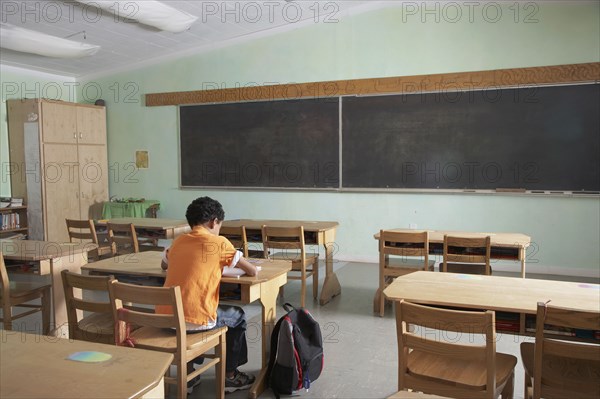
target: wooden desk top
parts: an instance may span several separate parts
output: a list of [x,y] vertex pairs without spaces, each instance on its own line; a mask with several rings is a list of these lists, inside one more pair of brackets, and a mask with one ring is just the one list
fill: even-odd
[[[148,392],[159,383],[174,357],[170,354],[126,347],[28,334],[22,332],[1,330],[0,355],[0,398],[73,398],[92,397],[97,395],[108,398],[124,398],[139,397]],[[68,356],[80,351],[95,351],[109,354],[113,357],[104,362],[90,363],[69,360]]]
[[[127,254],[112,258],[105,259],[82,266],[82,270],[97,272],[137,276],[166,278],[166,271],[162,270],[160,266],[162,257],[162,253],[157,251],[147,251],[134,254]],[[251,261],[256,265],[262,268],[255,277],[248,276],[234,277],[222,277],[221,281],[225,283],[230,283],[251,285],[270,280],[291,270],[291,262],[284,260],[252,259]]]
[[287,220],[278,220],[244,219],[238,219],[234,220],[226,220],[223,222],[223,226],[230,226],[234,227],[243,225],[248,229],[260,230],[263,225],[267,225],[279,227],[286,227],[303,225],[305,231],[325,231],[336,228],[339,224],[338,222],[330,221],[309,221]]
[[183,219],[173,219],[151,218],[113,218],[106,220],[99,220],[94,223],[98,226],[105,226],[107,222],[124,224],[131,223],[136,227],[140,228],[159,229],[165,230],[175,228],[189,227],[187,221]]
[[[390,231],[404,232],[423,231],[429,231],[429,239],[430,243],[443,243],[444,239],[444,235],[459,235],[469,237],[478,237],[491,236],[491,245],[497,247],[503,247],[512,248],[516,247],[521,248],[527,248],[531,243],[531,237],[520,233],[489,233],[469,232],[445,230],[420,230],[404,229],[398,228],[400,229],[387,229]],[[374,236],[375,239],[379,240],[379,231]]]
[[485,309],[519,313],[536,314],[537,303],[550,300],[553,305],[564,307],[595,311],[600,311],[600,285],[594,284],[494,276],[472,275],[419,271],[396,278],[384,291],[387,298],[394,300],[404,299],[411,302],[443,306],[451,306],[475,309]]
[[67,243],[43,241],[31,240],[10,240],[0,240],[0,251],[2,251],[5,259],[29,261],[37,261],[57,258],[65,256],[86,253],[91,250],[95,249],[98,245],[91,243]]

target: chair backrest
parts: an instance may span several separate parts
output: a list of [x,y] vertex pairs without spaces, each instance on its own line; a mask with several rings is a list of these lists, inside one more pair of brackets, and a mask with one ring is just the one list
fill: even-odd
[[[176,330],[177,348],[180,354],[186,349],[186,328],[180,287],[162,287],[144,286],[122,283],[115,280],[110,285],[109,291],[114,319],[116,323],[117,342],[123,342],[127,337],[128,324],[143,327],[153,327],[163,329],[172,328]],[[145,312],[140,310],[135,310],[137,305],[161,305],[171,307],[172,314],[161,314]],[[123,303],[129,304],[127,308],[123,307]]]
[[92,220],[84,220],[66,219],[66,223],[70,242],[73,242],[73,238],[82,241],[87,241],[91,242],[95,244],[99,244],[98,238],[96,232],[94,224]]
[[226,237],[234,246],[242,251],[245,258],[248,258],[248,244],[245,226],[222,226],[220,230],[220,235]]
[[539,301],[537,305],[536,326],[536,335],[534,357],[533,394],[534,398],[600,398],[600,344],[596,343],[571,342],[558,339],[556,335],[552,336],[550,330],[557,328],[578,329],[596,331],[600,330],[600,312],[592,312],[551,306]]
[[121,224],[108,222],[107,226],[109,242],[111,244],[113,255],[132,252],[137,253],[139,252],[139,245],[134,225],[130,223]]
[[491,272],[490,258],[491,256],[491,236],[474,237],[470,236],[444,235],[442,272],[448,272],[447,267],[448,263],[456,262],[464,264],[476,264],[485,265],[485,274],[490,276]]
[[418,257],[423,259],[423,270],[428,270],[429,258],[429,237],[427,231],[418,231],[404,232],[384,230],[380,230],[379,241],[379,247],[380,265],[384,265],[386,257],[389,257],[390,255],[402,257],[401,259],[406,260]]
[[[480,312],[451,310],[425,306],[402,301],[397,304],[397,327],[400,364],[399,375],[399,389],[410,388],[423,391],[430,392],[432,382],[412,375],[409,371],[407,362],[409,350],[417,350],[424,353],[456,359],[461,359],[480,362],[486,366],[486,381],[484,389],[474,394],[473,388],[452,387],[452,397],[492,397],[496,389],[496,366],[495,362],[496,352],[496,334],[494,320],[495,315],[493,311],[486,311]],[[456,334],[452,334],[453,339],[442,339],[444,332],[449,332],[467,335],[469,343],[462,343],[456,338]],[[482,335],[485,340],[483,344],[472,344],[474,335]],[[439,330],[434,333],[425,332],[421,329],[417,330],[410,326],[419,326],[430,329]]]
[[[108,315],[112,318],[112,307],[108,297],[106,301],[100,301],[89,299],[83,299],[84,296],[92,291],[97,295],[100,292],[104,292],[108,296],[110,284],[114,280],[113,276],[93,276],[74,273],[67,270],[62,270],[61,274],[65,296],[65,300],[67,312],[67,318],[69,326],[69,337],[72,339],[77,339],[95,342],[99,342],[114,343],[114,327],[108,332],[103,333],[97,329],[102,326],[92,326],[87,330],[80,328],[79,323],[81,319],[78,315],[84,312],[91,312],[93,316]],[[81,298],[75,297],[75,289],[82,290]],[[87,315],[93,323],[94,318]]]
[[8,272],[7,272],[2,252],[0,250],[0,276],[1,280],[0,291],[0,300],[1,300],[3,304],[4,302],[5,295],[8,295],[9,291],[9,283]]
[[300,254],[300,260],[304,265],[306,258],[304,232],[303,226],[291,227],[280,227],[264,225],[262,227],[262,236],[264,256],[265,258],[269,258],[269,249],[282,249],[285,257],[289,257],[290,260],[297,259]]

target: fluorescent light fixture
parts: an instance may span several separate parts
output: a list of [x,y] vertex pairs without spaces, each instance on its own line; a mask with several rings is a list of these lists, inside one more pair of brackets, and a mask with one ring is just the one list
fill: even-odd
[[138,1],[120,1],[110,0],[106,1],[98,0],[77,0],[78,2],[104,10],[123,18],[135,20],[143,24],[155,27],[161,30],[176,33],[182,32],[188,29],[199,18],[192,15],[169,6],[159,1],[150,0]]
[[79,58],[95,54],[101,47],[61,38],[22,28],[9,24],[2,23],[0,26],[0,47],[16,51],[36,54],[49,57],[62,58]]

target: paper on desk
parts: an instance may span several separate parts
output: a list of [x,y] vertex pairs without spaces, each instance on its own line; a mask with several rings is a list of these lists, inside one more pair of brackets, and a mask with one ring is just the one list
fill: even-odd
[[[223,269],[222,275],[228,277],[233,277],[245,275],[245,271],[240,268],[225,266]],[[261,268],[260,266],[256,266],[257,270],[260,272]]]

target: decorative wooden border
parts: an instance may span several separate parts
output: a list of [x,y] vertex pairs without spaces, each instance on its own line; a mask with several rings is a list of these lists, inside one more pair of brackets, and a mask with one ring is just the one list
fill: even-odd
[[405,94],[445,90],[450,91],[505,87],[510,86],[563,84],[600,81],[600,62],[536,67],[490,70],[486,71],[451,73],[381,78],[377,78],[273,85],[196,91],[157,93],[148,93],[145,97],[146,106],[157,106],[191,104],[237,102],[265,100],[334,97],[348,95],[370,95],[400,93]]

